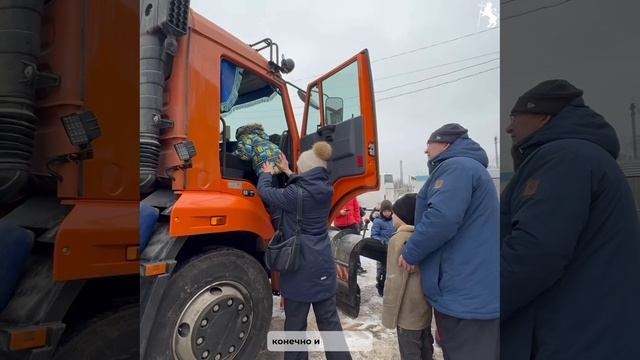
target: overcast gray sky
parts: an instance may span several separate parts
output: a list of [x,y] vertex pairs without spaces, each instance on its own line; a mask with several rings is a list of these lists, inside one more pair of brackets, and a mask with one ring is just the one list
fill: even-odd
[[[426,156],[423,152],[430,133],[445,123],[457,122],[468,128],[470,136],[478,141],[488,153],[491,167],[495,167],[494,137],[499,135],[499,69],[491,69],[499,66],[499,26],[490,29],[489,17],[480,15],[488,0],[412,0],[391,2],[380,0],[345,1],[327,0],[320,2],[245,0],[222,2],[207,0],[191,0],[192,8],[245,42],[250,43],[268,37],[279,44],[280,52],[295,60],[296,69],[285,78],[304,88],[313,80],[366,47],[372,60],[378,127],[381,173],[392,173],[396,179],[400,174],[399,161],[403,159],[405,180],[411,175],[426,174]],[[439,77],[389,91],[379,92],[384,89],[437,76]],[[302,105],[294,94],[290,94],[296,108]],[[464,38],[432,47],[428,46],[460,37]],[[387,97],[413,91],[413,93],[383,100]],[[384,60],[384,58],[405,52],[409,53]],[[408,72],[414,73],[388,78],[385,77]],[[298,111],[296,120],[301,123],[301,111]]]
[[[583,90],[586,104],[604,116],[614,126],[621,144],[621,158],[629,157],[632,153],[631,121],[629,107],[632,101],[640,106],[640,48],[637,43],[637,36],[640,32],[640,1],[616,1],[610,5],[600,0],[521,0],[507,3],[502,8],[503,23],[501,28],[504,32],[502,38],[502,73],[506,74],[501,84],[503,114],[507,114],[520,94],[543,80],[558,78],[566,79]],[[508,155],[511,142],[506,136],[502,147],[503,154]],[[511,161],[505,162],[502,171],[512,169]],[[508,118],[504,115],[502,127],[506,127]],[[530,11],[543,7],[551,7],[535,12]]]

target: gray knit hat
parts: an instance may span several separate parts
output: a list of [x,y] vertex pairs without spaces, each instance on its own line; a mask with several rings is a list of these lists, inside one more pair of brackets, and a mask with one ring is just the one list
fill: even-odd
[[558,79],[542,81],[519,97],[511,111],[511,114],[524,113],[541,114],[554,116],[558,113],[573,100],[583,95],[583,91],[577,88],[566,80]]
[[459,138],[464,136],[468,133],[467,129],[456,123],[452,123],[444,125],[432,133],[428,140],[428,143],[448,143],[450,144],[454,142]]

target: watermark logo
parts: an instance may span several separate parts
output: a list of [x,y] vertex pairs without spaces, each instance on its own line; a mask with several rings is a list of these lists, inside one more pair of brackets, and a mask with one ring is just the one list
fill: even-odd
[[499,17],[498,10],[492,1],[488,1],[486,2],[482,2],[480,6],[481,7],[480,16],[481,17],[487,18],[488,23],[486,28],[495,28],[498,24],[498,19]]

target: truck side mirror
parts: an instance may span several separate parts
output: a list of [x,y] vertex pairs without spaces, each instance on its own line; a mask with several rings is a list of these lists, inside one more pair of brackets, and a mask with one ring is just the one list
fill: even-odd
[[[301,90],[298,90],[297,93],[302,102],[306,102],[306,92]],[[319,106],[317,102],[311,96],[309,105],[313,108],[319,110]]]
[[325,117],[327,120],[327,124],[337,124],[343,122],[343,112],[344,106],[343,99],[339,97],[327,97],[324,104],[325,106]]

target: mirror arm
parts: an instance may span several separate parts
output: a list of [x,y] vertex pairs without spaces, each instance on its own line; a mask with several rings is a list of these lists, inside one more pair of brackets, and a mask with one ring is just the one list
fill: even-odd
[[295,88],[299,91],[302,91],[306,96],[306,91],[294,84],[290,82],[285,80],[285,83]]

